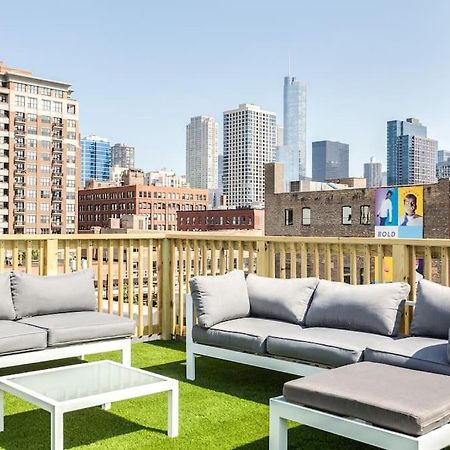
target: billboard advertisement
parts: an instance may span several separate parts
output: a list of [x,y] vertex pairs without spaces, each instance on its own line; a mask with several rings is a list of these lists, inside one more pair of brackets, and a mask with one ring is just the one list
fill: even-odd
[[377,189],[375,199],[375,237],[380,238],[389,238],[418,239],[423,238],[423,186],[404,186],[406,187],[381,188]]

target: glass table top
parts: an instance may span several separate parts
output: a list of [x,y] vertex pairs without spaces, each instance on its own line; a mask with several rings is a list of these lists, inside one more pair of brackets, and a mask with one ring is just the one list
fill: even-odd
[[24,388],[28,390],[57,402],[61,402],[136,387],[163,382],[167,380],[157,375],[117,364],[110,361],[103,361],[34,372],[3,377],[18,388]]

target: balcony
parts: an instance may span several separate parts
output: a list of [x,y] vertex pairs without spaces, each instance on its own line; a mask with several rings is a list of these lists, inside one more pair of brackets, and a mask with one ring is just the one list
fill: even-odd
[[14,155],[14,159],[15,163],[17,161],[25,161],[25,154],[21,152],[16,152]]
[[20,116],[16,115],[14,121],[16,123],[25,123],[26,121],[26,117],[24,116]]
[[24,149],[26,146],[25,142],[21,142],[17,143],[17,141],[14,145],[14,148],[17,149]]
[[14,131],[14,135],[17,136],[24,136],[26,133],[25,129],[15,129]]

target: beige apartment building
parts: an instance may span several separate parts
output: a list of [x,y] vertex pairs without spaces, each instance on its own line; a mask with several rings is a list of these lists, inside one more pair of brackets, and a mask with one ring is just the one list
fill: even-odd
[[77,190],[80,175],[79,164],[79,117],[78,102],[71,98],[72,91],[70,84],[34,76],[28,71],[8,67],[0,60],[0,234],[49,234],[74,233],[77,229]]

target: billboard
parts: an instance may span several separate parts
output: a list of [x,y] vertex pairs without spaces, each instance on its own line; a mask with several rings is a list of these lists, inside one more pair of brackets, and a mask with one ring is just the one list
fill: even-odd
[[380,238],[391,238],[418,239],[423,238],[423,186],[407,186],[403,187],[381,188],[376,190],[375,201],[375,237]]

